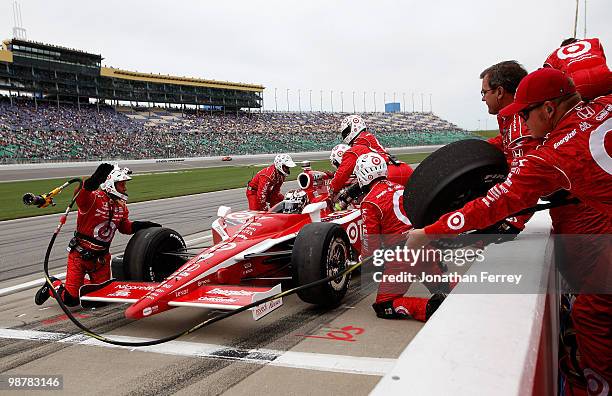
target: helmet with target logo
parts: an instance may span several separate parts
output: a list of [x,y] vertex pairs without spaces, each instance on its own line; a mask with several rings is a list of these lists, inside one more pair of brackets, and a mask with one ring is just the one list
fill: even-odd
[[349,115],[342,120],[340,128],[340,132],[343,138],[343,143],[350,145],[353,140],[363,131],[366,130],[367,126],[361,116],[357,115]]
[[296,165],[292,159],[288,154],[277,154],[274,160],[274,165],[277,170],[282,174],[286,176],[289,175],[290,171],[289,168],[295,167]]
[[100,185],[100,188],[106,192],[113,197],[127,202],[128,196],[126,193],[122,193],[118,191],[116,187],[116,183],[126,181],[133,179],[129,176],[132,172],[128,167],[120,168],[116,162],[114,168],[108,176],[105,182]]
[[345,152],[349,149],[350,149],[350,146],[341,143],[337,145],[331,150],[330,159],[332,166],[337,169],[340,165],[342,161],[342,158]]
[[383,157],[376,153],[367,153],[362,155],[358,158],[354,169],[354,173],[356,176],[359,184],[362,188],[373,182],[373,181],[382,177],[386,177],[388,172],[386,163]]

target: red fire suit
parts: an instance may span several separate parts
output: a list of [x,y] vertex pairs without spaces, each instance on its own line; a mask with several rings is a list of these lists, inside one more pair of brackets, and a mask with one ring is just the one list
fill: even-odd
[[270,165],[257,173],[247,185],[246,195],[249,203],[249,210],[255,210],[262,211],[267,210],[267,206],[269,203],[270,209],[272,207],[285,198],[280,192],[281,187],[286,177],[276,169],[274,165]]
[[[522,209],[535,205],[539,197],[547,195],[559,189],[565,189],[578,198],[589,210],[581,220],[563,220],[567,214],[561,208],[551,212],[556,231],[589,234],[612,234],[612,133],[612,95],[607,95],[586,103],[580,103],[565,114],[554,130],[549,133],[543,145],[520,159],[506,180],[490,189],[485,197],[470,202],[461,209],[445,215],[433,224],[425,227],[426,234],[457,234],[465,231],[484,228]],[[612,385],[612,294],[581,294],[575,302],[572,313],[585,376],[604,387]],[[609,271],[612,255],[612,244],[608,238],[599,238],[595,244],[584,244],[589,242],[587,238],[582,238],[580,243],[564,247],[572,252],[569,257],[580,260],[571,264],[569,277],[575,282],[587,278],[586,282],[577,286],[588,292],[589,282],[601,277],[598,273]]]
[[[391,248],[400,244],[405,240],[405,236],[412,226],[404,211],[403,204],[403,198],[404,186],[384,179],[372,182],[371,189],[364,197],[361,203],[361,211],[363,223],[362,256],[367,257],[373,254],[375,250],[383,248]],[[411,284],[411,281],[399,282],[387,282],[383,280],[379,285],[376,303],[380,303],[392,300],[394,309],[417,320],[426,321],[427,298],[403,297]],[[407,262],[386,261],[384,265],[383,276],[396,275],[407,273],[417,275],[423,272],[424,262],[414,266]],[[430,273],[440,273],[440,268],[435,262]]]
[[578,91],[584,99],[590,100],[600,96],[612,93],[612,75],[606,63],[606,59],[603,48],[600,42],[596,37],[591,39],[584,39],[568,45],[559,48],[552,52],[545,61],[544,66],[548,66],[562,71],[569,74],[575,84]]
[[84,283],[84,275],[88,273],[91,283],[102,283],[110,278],[110,262],[111,256],[108,249],[117,229],[124,234],[132,234],[132,223],[128,218],[128,207],[123,201],[111,199],[106,192],[100,190],[92,191],[81,189],[76,201],[78,208],[76,238],[80,247],[90,251],[98,253],[94,259],[84,259],[81,253],[74,249],[68,254],[67,273],[65,283],[65,292],[69,293],[71,297],[75,298],[79,297],[79,289]]
[[362,131],[353,141],[350,148],[343,154],[342,161],[336,172],[330,184],[330,188],[335,192],[339,191],[343,188],[353,172],[358,158],[361,155],[372,152],[376,152],[386,160],[388,167],[388,174],[387,178],[391,181],[399,184],[405,186],[413,171],[409,165],[399,161],[395,161],[397,165],[391,162],[389,155],[373,134],[367,131]]
[[[504,153],[509,167],[513,166],[516,160],[537,147],[543,140],[532,137],[526,124],[521,117],[516,114],[512,116],[505,117],[498,115],[497,117],[500,133],[498,136],[488,139],[488,142]],[[529,214],[506,220],[520,230],[524,229],[525,223],[533,216]]]

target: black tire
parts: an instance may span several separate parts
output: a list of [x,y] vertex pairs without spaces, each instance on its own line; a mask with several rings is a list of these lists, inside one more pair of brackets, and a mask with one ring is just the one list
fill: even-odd
[[125,249],[125,253],[123,257],[123,266],[125,278],[130,280],[152,282],[161,282],[187,261],[184,257],[162,254],[160,253],[178,251],[186,247],[183,237],[177,232],[169,228],[157,227],[151,227],[139,231],[133,235]]
[[504,180],[508,173],[508,168],[504,154],[486,141],[475,139],[468,139],[449,144],[439,149],[426,158],[414,171],[404,191],[404,209],[415,228],[422,228],[437,221],[439,217],[451,211],[461,208],[468,202],[478,197],[485,195],[489,188]]
[[[310,223],[303,227],[297,235],[292,252],[291,266],[292,270],[292,276],[296,286],[302,286],[330,276],[345,269],[347,260],[350,260],[352,251],[348,236],[342,227],[333,223]],[[347,292],[350,280],[350,273],[338,279],[296,292],[300,299],[308,303],[326,307],[334,307],[339,305]]]

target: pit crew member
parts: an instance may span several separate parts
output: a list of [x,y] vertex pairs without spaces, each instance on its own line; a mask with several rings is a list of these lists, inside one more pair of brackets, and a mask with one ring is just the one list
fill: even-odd
[[344,143],[350,146],[350,149],[346,150],[342,156],[342,160],[330,184],[330,196],[333,197],[343,188],[353,172],[357,160],[360,155],[372,152],[377,153],[384,158],[388,166],[389,180],[399,184],[405,186],[409,178],[413,171],[409,165],[394,159],[379,142],[373,134],[368,131],[365,123],[359,115],[351,115],[344,118],[341,123],[340,130]]
[[249,210],[264,211],[272,207],[284,199],[284,197],[280,192],[281,187],[286,178],[290,173],[290,168],[297,166],[288,154],[279,154],[275,156],[273,164],[259,171],[247,184],[246,194],[249,206]]
[[[161,225],[147,221],[130,221],[128,217],[129,212],[126,203],[128,198],[126,182],[131,180],[129,168],[120,168],[104,162],[96,170],[83,184],[83,188],[78,193],[76,201],[78,207],[77,226],[73,237],[69,244],[69,248],[65,284],[56,278],[51,278],[54,287],[67,306],[75,306],[79,304],[79,289],[85,282],[86,273],[91,283],[101,283],[110,279],[110,264],[111,256],[109,252],[110,245],[116,231],[126,234],[132,234],[142,229],[152,227],[160,227]],[[49,284],[45,283],[35,295],[35,304],[42,305],[52,294]]]
[[[542,139],[532,137],[526,124],[518,114],[512,114],[505,116],[499,114],[501,110],[512,103],[519,83],[528,73],[518,62],[512,60],[498,63],[487,68],[479,75],[482,80],[481,96],[488,109],[489,114],[496,115],[500,133],[495,137],[488,139],[489,143],[504,153],[509,167],[513,167],[513,162],[541,144]],[[526,222],[530,219],[532,215],[524,215],[519,217],[507,219],[503,227],[508,227],[503,233],[516,234],[523,229]]]
[[[598,213],[603,222],[593,224],[592,228],[582,231],[591,234],[612,234],[612,133],[612,95],[601,96],[589,102],[582,102],[572,81],[560,71],[552,68],[544,68],[531,73],[521,81],[516,94],[514,103],[502,110],[502,115],[517,112],[525,119],[533,136],[545,138],[544,144],[519,159],[506,180],[490,189],[485,197],[473,200],[460,209],[442,216],[438,221],[424,228],[410,232],[407,246],[414,248],[423,245],[435,235],[446,234],[457,234],[465,231],[485,228],[522,209],[534,206],[540,198],[561,189],[567,190]],[[609,339],[612,326],[612,294],[579,294],[572,310],[583,372],[592,394],[601,394],[598,390],[609,389],[612,382],[612,344]],[[588,281],[598,280],[600,270],[609,271],[612,254],[612,248],[609,238],[598,238],[599,243],[587,247],[595,253],[587,256],[588,262],[583,260],[573,265],[579,268],[584,265]],[[577,287],[588,292],[582,284]],[[597,270],[593,275],[589,273],[591,269]]]
[[584,100],[591,100],[599,96],[606,95],[612,93],[612,74],[607,65],[604,50],[598,38],[582,39],[570,38],[563,41],[560,47],[551,53],[544,63],[544,67],[551,67],[559,70],[569,75],[573,80],[577,90]]
[[[369,257],[378,249],[396,246],[401,243],[412,226],[403,209],[403,196],[404,186],[392,182],[387,179],[387,165],[385,159],[377,153],[365,153],[358,158],[355,168],[355,173],[361,189],[367,191],[361,202],[361,211],[363,223],[362,250],[362,257]],[[383,280],[379,285],[379,289],[373,308],[379,318],[392,319],[411,318],[425,322],[439,306],[443,300],[443,295],[435,294],[431,299],[404,296],[411,282],[387,282]],[[413,270],[409,263],[402,263],[391,261],[385,263],[383,275],[387,276]],[[439,266],[435,265],[434,272],[440,272]],[[414,274],[420,274],[423,270],[419,268]]]

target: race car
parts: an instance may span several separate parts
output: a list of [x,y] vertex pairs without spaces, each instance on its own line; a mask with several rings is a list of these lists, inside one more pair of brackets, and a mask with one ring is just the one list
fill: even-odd
[[230,156],[223,156],[221,159],[221,161],[232,161],[232,157]]
[[[292,287],[304,285],[339,273],[348,267],[359,256],[361,248],[361,212],[358,204],[354,203],[344,210],[334,211],[328,197],[329,173],[312,170],[307,164],[298,178],[299,189],[288,192],[286,198],[268,211],[246,211],[232,212],[230,207],[221,206],[218,210],[218,218],[212,224],[213,246],[201,249],[195,254],[190,254],[182,236],[174,230],[158,227],[141,230],[131,238],[122,256],[115,257],[112,262],[113,279],[99,285],[84,285],[80,291],[81,303],[84,307],[102,302],[131,303],[125,312],[127,318],[140,319],[177,307],[191,307],[224,310],[233,310],[279,293],[284,286]],[[340,304],[349,287],[350,273],[328,282],[297,292],[300,299],[308,303],[332,308]],[[253,319],[257,320],[283,304],[280,298],[252,308]]]

